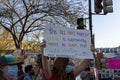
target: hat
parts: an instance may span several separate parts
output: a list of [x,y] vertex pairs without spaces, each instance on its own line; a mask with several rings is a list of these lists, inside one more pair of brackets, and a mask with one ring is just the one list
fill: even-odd
[[18,60],[15,58],[16,57],[11,54],[7,55],[5,55],[6,58],[9,65],[20,64],[24,62],[19,60]]
[[11,54],[7,54],[9,55],[1,56],[0,59],[0,66],[10,65],[23,64],[23,62],[21,61],[17,61],[15,57]]

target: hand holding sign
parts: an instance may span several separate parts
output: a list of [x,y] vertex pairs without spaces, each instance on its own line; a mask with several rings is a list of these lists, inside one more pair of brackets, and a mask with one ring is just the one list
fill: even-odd
[[45,48],[46,46],[46,42],[43,38],[43,40],[40,44],[41,49],[42,48]]

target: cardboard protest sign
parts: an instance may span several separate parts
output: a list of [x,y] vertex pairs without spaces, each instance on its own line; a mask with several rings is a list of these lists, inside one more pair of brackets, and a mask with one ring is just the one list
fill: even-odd
[[62,27],[58,26],[47,25],[45,29],[45,38],[47,47],[44,50],[44,54],[45,56],[54,57],[61,57],[74,58],[89,59],[93,59],[93,55],[90,49],[91,42],[90,35],[90,31],[88,30],[80,30],[69,28]]

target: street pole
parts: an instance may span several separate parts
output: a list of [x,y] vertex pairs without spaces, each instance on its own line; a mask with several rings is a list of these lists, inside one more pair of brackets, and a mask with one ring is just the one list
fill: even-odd
[[[89,27],[91,38],[91,44],[95,49],[94,40],[94,36],[92,30],[92,26],[93,28],[92,23],[92,12],[91,1],[93,0],[89,0],[88,2],[89,8]],[[93,53],[94,59],[94,65],[93,65],[96,70],[96,58],[95,53]],[[95,76],[95,80],[98,80],[98,78],[99,77]],[[97,75],[96,72],[95,75]]]
[[91,0],[88,1],[89,7],[89,28],[91,36],[91,44],[94,45],[94,43],[92,37],[92,13],[91,4]]

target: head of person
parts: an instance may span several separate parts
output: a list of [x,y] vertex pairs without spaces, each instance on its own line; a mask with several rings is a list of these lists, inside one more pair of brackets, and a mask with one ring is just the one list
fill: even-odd
[[75,69],[74,64],[73,62],[69,60],[69,62],[67,66],[66,67],[66,73],[69,74],[70,73]]
[[27,73],[31,75],[34,75],[34,70],[32,65],[27,65],[25,68],[25,73]]
[[66,67],[66,80],[75,80],[75,77],[73,72],[75,68],[73,62],[69,62],[67,66]]
[[59,80],[61,80],[62,77],[68,74],[71,74],[72,70],[73,72],[74,67],[72,63],[70,62],[69,58],[56,58],[56,59],[53,66],[53,72],[58,76]]
[[11,54],[9,54],[7,55],[1,56],[0,59],[0,70],[10,77],[11,78],[17,77],[18,72],[18,68],[17,64],[21,63],[21,61],[17,61],[15,57]]
[[59,74],[64,73],[67,65],[68,65],[69,61],[69,59],[67,58],[56,58],[56,59],[53,66],[53,70],[54,72]]

